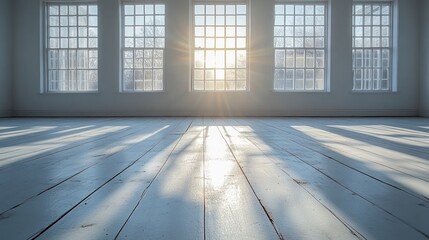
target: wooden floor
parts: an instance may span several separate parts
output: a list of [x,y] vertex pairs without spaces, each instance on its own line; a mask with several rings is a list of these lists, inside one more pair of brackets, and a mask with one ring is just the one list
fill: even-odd
[[419,118],[43,118],[24,118],[20,119],[0,119],[0,239],[259,239],[429,239],[429,119]]

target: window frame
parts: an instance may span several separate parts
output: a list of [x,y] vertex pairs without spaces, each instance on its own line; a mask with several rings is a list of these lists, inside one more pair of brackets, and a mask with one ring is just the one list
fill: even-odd
[[[251,50],[250,42],[251,34],[251,30],[250,13],[251,15],[250,0],[233,0],[229,1],[221,0],[190,0],[190,36],[189,40],[190,58],[190,79],[189,90],[190,92],[207,93],[237,93],[250,92],[250,56],[249,54]],[[214,5],[216,9],[216,5],[225,5],[223,6],[231,5],[246,5],[246,25],[244,26],[246,29],[246,48],[225,48],[227,47],[217,49],[216,47],[212,48],[196,48],[195,43],[195,38],[197,37],[195,34],[195,27],[200,26],[195,24],[195,15],[196,17],[195,8],[196,5]],[[246,52],[246,68],[245,66],[246,80],[245,78],[246,85],[245,89],[241,90],[237,90],[236,85],[234,90],[227,90],[226,83],[226,71],[225,74],[225,80],[223,80],[225,83],[223,90],[216,90],[216,84],[214,84],[213,90],[196,90],[194,87],[194,71],[196,68],[194,67],[195,61],[195,50],[204,50],[202,51],[211,50],[215,51],[218,50],[225,50],[223,51],[232,50],[236,51],[245,50]],[[234,40],[241,36],[234,35]],[[204,75],[204,89],[205,87],[206,78]],[[235,85],[238,80],[235,74]],[[204,23],[203,27],[211,26]],[[236,22],[234,27],[240,27]],[[240,69],[235,66],[234,70]],[[238,15],[236,9],[235,17]],[[216,23],[212,26],[216,28]],[[207,69],[204,66],[202,69],[203,70]],[[216,83],[215,76],[213,82]],[[207,16],[205,12],[203,16]],[[212,15],[216,17],[216,13]],[[224,68],[225,72],[228,68]],[[224,16],[227,16],[226,12]],[[226,38],[226,35],[223,37]],[[206,39],[206,36],[203,37]],[[226,24],[222,26],[226,26]],[[225,57],[226,60],[226,54]]]
[[[394,47],[395,43],[395,33],[396,35],[395,20],[396,15],[395,6],[395,0],[353,0],[352,4],[352,66],[352,93],[392,93],[397,92],[396,74],[394,68],[396,59],[395,56],[396,52]],[[364,42],[362,42],[362,47],[359,48],[355,47],[356,30],[355,29],[355,5],[363,5],[363,12],[361,16],[369,16],[364,13],[364,10],[365,5],[371,5],[372,8],[375,5],[384,5],[389,4],[389,24],[389,48],[383,47],[381,41],[380,43],[380,47],[364,47]],[[380,69],[380,89],[373,89],[374,81],[374,75],[372,70],[376,69],[372,66],[368,68],[364,66],[365,56],[364,51],[365,49],[376,50],[380,50],[380,57],[381,61],[379,69]],[[357,49],[363,50],[361,72],[361,89],[356,89],[356,81],[354,72],[356,68],[354,63],[356,63],[356,57],[353,53]],[[382,53],[383,49],[389,49],[389,65],[388,67],[389,73],[387,81],[388,87],[387,89],[381,89],[382,82],[383,60]],[[366,69],[371,69],[371,76],[370,80],[371,89],[364,89],[365,82],[364,71]],[[380,19],[380,25],[373,25],[372,17],[375,15],[371,12],[371,24],[368,26],[380,26],[382,29],[382,20]],[[373,54],[371,54],[371,64],[374,59]],[[381,7],[380,12],[380,17],[383,16]],[[371,32],[371,46],[373,37]],[[380,32],[380,41],[382,36],[382,32]],[[362,31],[362,39],[365,37]],[[365,26],[363,22],[362,27]]]
[[[99,20],[99,3],[95,0],[78,0],[74,1],[60,0],[44,0],[39,3],[41,4],[40,11],[40,43],[41,41],[40,48],[40,62],[43,64],[40,64],[40,94],[84,94],[99,93],[99,72],[100,68],[99,61],[100,52],[99,45],[99,31],[100,27]],[[82,48],[88,50],[88,59],[89,57],[89,51],[93,50],[97,50],[97,68],[93,69],[82,69],[87,71],[92,70],[97,71],[97,89],[93,90],[76,90],[60,91],[62,90],[54,91],[50,90],[49,73],[49,50],[53,48],[49,48],[49,32],[50,28],[49,23],[49,5],[59,5],[57,6],[66,5],[68,6],[72,5],[76,5],[77,7],[80,5],[93,5],[97,7],[97,27],[97,48],[92,48],[88,47],[86,48]],[[70,47],[66,48],[62,48],[58,47],[58,50],[64,49],[66,50],[70,50]],[[76,46],[75,50],[77,55],[77,52],[80,48]],[[78,68],[76,66],[76,82],[77,80],[77,72]],[[85,16],[91,16],[88,12]],[[70,71],[70,67],[64,70]],[[75,16],[80,16],[77,12]],[[76,29],[79,25],[77,22]],[[88,28],[91,26],[87,25],[86,27]],[[67,26],[69,29],[70,25]]]
[[[166,74],[166,38],[167,34],[166,13],[167,6],[166,6],[165,2],[148,1],[136,0],[123,0],[119,2],[120,13],[119,17],[120,27],[119,38],[120,46],[119,57],[120,61],[119,72],[119,93],[158,93],[166,91],[166,82],[165,78]],[[125,48],[125,26],[125,6],[127,4],[136,6],[137,5],[144,5],[142,6],[150,5],[154,5],[154,11],[153,16],[155,17],[157,14],[155,14],[155,5],[163,5],[164,9],[164,14],[158,14],[164,17],[164,24],[159,26],[164,26],[164,44],[163,48],[159,48],[155,47],[155,41],[153,48],[147,48],[146,46],[139,48],[135,47],[135,42],[133,47]],[[130,51],[142,50],[143,51],[147,49],[154,50],[162,50],[162,89],[160,90],[154,90],[154,79],[153,70],[161,68],[154,68],[152,63],[151,71],[152,69],[152,90],[140,90],[136,89],[135,82],[135,77],[133,77],[133,90],[126,90],[124,86],[124,53],[127,49]],[[144,84],[144,74],[145,66],[141,69],[143,72],[143,86]],[[155,21],[154,19],[154,24],[149,26],[156,27]],[[146,13],[137,16],[141,16],[146,17]],[[134,66],[131,71],[135,71],[136,69]],[[154,29],[154,34],[153,38],[156,38]],[[134,23],[133,27],[137,27]],[[135,11],[133,16],[136,16]],[[143,27],[147,26],[144,23]],[[133,39],[137,38],[134,35]]]
[[[304,67],[303,84],[303,89],[290,89],[286,89],[286,71],[285,74],[285,85],[284,89],[277,90],[275,87],[276,76],[275,73],[276,69],[283,69],[287,70],[286,64],[284,68],[277,68],[275,63],[276,57],[276,50],[285,50],[285,53],[288,49],[292,49],[296,52],[297,49],[304,50],[304,65],[306,65],[306,61],[305,50],[309,49],[313,49],[315,53],[314,58],[314,67],[309,69],[317,70],[316,65],[316,51],[322,48],[316,48],[315,43],[313,48],[309,48],[305,47],[305,11],[303,14],[304,18],[304,22],[302,26],[304,27],[304,34],[303,38],[304,40],[303,47],[299,48],[294,47],[292,48],[287,48],[285,42],[283,47],[275,47],[275,32],[273,32],[273,40],[274,58],[273,56],[274,64],[274,72],[272,84],[272,91],[278,93],[330,93],[330,82],[329,78],[330,74],[330,56],[330,40],[329,7],[329,0],[315,0],[311,1],[299,0],[277,0],[274,4],[273,11],[274,15],[273,24],[272,23],[273,29],[277,26],[281,26],[286,27],[286,24],[280,25],[276,25],[275,20],[275,16],[278,15],[287,16],[286,12],[283,14],[276,14],[276,6],[281,5],[285,7],[287,5],[303,5],[305,10],[305,5],[324,5],[324,26],[324,45],[323,49],[324,53],[324,89],[316,89],[316,77],[314,72],[313,79],[314,77],[313,84],[314,84],[313,89],[307,90],[305,88],[305,83],[306,75],[305,71],[308,67]],[[290,69],[296,70],[296,56],[294,53],[294,67]],[[319,16],[315,13],[309,16]],[[309,26],[315,27],[319,26],[314,24]],[[295,88],[295,74],[293,82]],[[317,38],[316,37],[314,32],[313,38]],[[295,29],[293,37],[295,39]],[[296,24],[292,25],[295,28]]]

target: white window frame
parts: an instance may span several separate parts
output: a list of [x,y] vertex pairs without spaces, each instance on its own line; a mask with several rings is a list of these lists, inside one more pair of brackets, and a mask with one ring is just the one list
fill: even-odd
[[[303,47],[286,47],[286,42],[283,43],[285,47],[276,47],[276,33],[274,32],[273,36],[274,40],[273,44],[274,50],[274,76],[272,88],[274,92],[330,92],[329,74],[330,68],[329,58],[330,54],[329,49],[330,40],[329,35],[329,4],[328,0],[320,0],[308,1],[298,0],[296,1],[280,0],[275,2],[274,7],[274,20],[273,25],[274,29],[281,26],[286,27],[286,22],[282,25],[277,25],[275,21],[276,15],[285,17],[289,15],[285,12],[282,14],[276,14],[276,6],[280,5],[284,6],[289,5],[304,5],[304,14],[303,12],[304,19],[303,26],[304,30],[303,37],[304,40]],[[305,23],[305,5],[324,5],[324,37],[324,44],[323,48],[317,47],[315,41],[313,47],[305,47],[305,27],[307,26]],[[304,50],[304,68],[296,68],[296,53],[294,56],[294,68],[287,68],[285,63],[284,67],[276,67],[276,51],[279,50],[292,50],[296,52],[296,50]],[[303,89],[296,89],[296,69],[304,69],[303,82]],[[283,89],[276,88],[276,75],[277,69],[284,70],[284,78]],[[313,77],[313,88],[306,89],[306,69],[314,70]],[[307,62],[305,51],[307,50],[314,50],[314,60],[313,67],[306,67],[306,60]],[[316,88],[316,70],[323,69],[323,88]],[[324,61],[323,68],[317,68],[316,66],[317,62],[316,51],[324,50]],[[294,71],[294,75],[292,79],[293,88],[291,89],[286,87],[286,72],[288,69]],[[314,30],[312,38],[316,39],[315,27],[323,25],[318,25],[314,22],[311,26],[314,27]],[[314,12],[314,15],[308,15],[313,17],[320,16]],[[289,37],[295,39],[295,30],[294,35]],[[295,23],[289,26],[295,27]],[[295,16],[294,12],[293,16]]]
[[[43,63],[41,66],[41,76],[40,93],[97,93],[99,85],[99,64],[98,60],[99,52],[98,44],[99,38],[99,7],[97,2],[93,0],[68,1],[62,0],[55,1],[42,1],[41,18],[41,32],[43,33],[41,36],[41,62]],[[68,30],[73,27],[77,28],[77,33],[76,37],[70,37],[69,31],[67,31],[67,39],[76,38],[77,43],[75,44],[79,44],[79,20],[78,5],[85,5],[89,6],[92,5],[97,7],[97,12],[96,16],[97,22],[96,26],[90,26],[88,21],[86,26],[87,30],[87,48],[81,48],[77,45],[76,48],[60,48],[60,45],[56,48],[51,48],[49,45],[50,34],[49,17],[50,17],[49,8],[50,5],[55,5],[59,6],[64,5],[71,6],[77,6],[76,15],[71,14],[63,15],[64,16],[76,16],[77,20],[76,26],[72,26],[68,22],[67,25]],[[61,71],[59,70],[68,71],[68,78],[70,78],[70,71],[76,70],[75,80],[67,80],[70,85],[70,81],[75,81],[76,86],[75,90],[63,90],[52,90],[51,83],[49,79],[49,71],[51,70],[49,67],[49,52],[51,49],[66,50],[68,53],[71,49],[76,51],[76,63],[74,68],[70,68],[69,59],[67,59],[67,63],[68,67],[60,69],[59,67],[53,70]],[[87,77],[83,85],[88,86],[89,82],[89,75],[91,70],[95,76],[96,87],[93,89],[78,89],[78,70],[88,71],[86,73]],[[88,50],[88,68],[78,68],[77,57],[77,52],[79,49]],[[89,62],[91,59],[89,55],[91,51],[96,51],[96,68],[89,68]],[[96,37],[89,37],[89,28],[91,27],[96,28]],[[96,47],[89,47],[89,38],[96,39]],[[95,16],[88,13],[81,16]],[[59,36],[55,38],[60,39],[61,33],[59,29]],[[58,73],[58,83],[59,81],[59,77],[60,73]],[[54,16],[60,16],[60,11],[59,14]],[[58,28],[60,29],[60,22]],[[60,64],[58,59],[58,65]],[[61,44],[59,39],[59,43]]]
[[[161,92],[165,91],[165,52],[166,30],[166,4],[152,1],[129,1],[121,1],[120,6],[121,12],[120,16],[121,20],[120,43],[121,64],[120,69],[120,92],[126,93],[141,92],[145,93],[156,92]],[[153,24],[146,24],[146,22],[142,25],[137,25],[134,19],[134,25],[129,25],[133,27],[143,27],[150,26],[154,28],[154,33],[152,39],[154,40],[153,47],[147,47],[145,42],[143,47],[136,47],[135,45],[137,36],[129,37],[126,36],[125,31],[126,26],[125,19],[126,16],[136,16],[145,18],[148,15],[154,16],[154,20]],[[144,56],[143,58],[142,67],[135,68],[135,57],[136,51],[152,51],[152,67],[144,67]],[[134,8],[134,15],[125,15],[125,5],[143,5],[144,7],[147,5],[153,5],[153,14],[146,14],[146,12],[141,14],[136,14],[136,10]],[[125,71],[133,71],[133,89],[126,89],[125,86],[124,77]],[[133,68],[125,69],[125,59],[124,55],[125,51],[133,51]],[[163,27],[164,31],[163,36],[159,36],[157,37],[163,40],[162,47],[155,45],[156,38],[155,31],[156,27]],[[162,67],[154,67],[154,51],[162,51]],[[136,71],[142,71],[142,80],[143,88],[136,88],[136,82],[141,80],[136,80],[135,75]],[[126,38],[134,38],[134,47],[126,47]],[[156,5],[163,5],[163,14],[156,14]],[[157,25],[155,21],[156,16],[163,16],[163,24]],[[161,80],[155,81],[155,71],[163,73],[162,74]],[[145,76],[146,72],[151,72],[152,76],[150,81],[145,81]],[[151,87],[146,89],[146,82],[151,83]],[[142,36],[141,39],[147,39],[146,36]],[[160,84],[157,88],[154,84]]]
[[[190,0],[190,12],[191,14],[190,19],[191,23],[190,28],[190,52],[191,66],[190,73],[191,77],[190,86],[190,91],[199,92],[243,92],[250,91],[250,63],[249,59],[250,47],[250,4],[248,0],[234,0],[228,1],[218,0],[220,1],[212,0],[203,1],[205,0],[196,1]],[[234,25],[229,25],[236,27],[245,27],[246,31],[245,41],[246,47],[244,48],[224,48],[205,48],[196,48],[194,39],[199,37],[195,35],[195,27],[206,27],[211,25],[195,25],[195,19],[196,15],[195,10],[195,5],[214,5],[216,11],[216,5],[246,5],[246,11],[245,15],[246,19],[246,23],[244,26],[238,25],[236,21]],[[214,86],[213,89],[206,89],[206,81],[211,81],[206,79],[205,73],[203,83],[205,89],[195,89],[195,81],[200,81],[195,79],[194,73],[195,67],[195,51],[202,50],[204,51],[209,50],[217,51],[215,50],[225,50],[246,51],[245,72],[245,80],[237,79],[237,70],[244,69],[244,68],[237,68],[237,59],[235,59],[235,67],[230,69],[235,69],[235,80],[230,82],[234,82],[234,89],[227,89],[227,76],[226,72],[228,68],[224,68],[225,72],[224,87],[223,89],[216,89],[216,76],[213,77]],[[237,89],[236,83],[241,81],[245,83],[245,89]],[[237,44],[237,38],[241,38],[237,34],[233,37]],[[230,15],[235,17],[242,14],[237,14],[237,8],[234,15]],[[203,70],[208,69],[204,66],[203,68],[197,68],[197,70]],[[216,28],[216,22],[212,27]],[[202,37],[206,40],[206,34]],[[216,66],[212,69],[216,72]],[[201,16],[206,16],[206,12],[204,15],[198,15]],[[216,13],[212,15],[216,17]],[[227,38],[226,33],[224,38]],[[225,61],[226,59],[226,53],[225,55]],[[225,24],[224,26],[229,26]]]
[[[352,51],[353,63],[352,68],[353,72],[352,79],[353,92],[396,92],[397,88],[396,80],[396,73],[393,67],[395,64],[395,49],[394,51],[396,29],[395,28],[395,5],[393,0],[353,0],[352,17]],[[365,27],[364,16],[371,16],[371,25],[367,25],[371,27],[371,34],[369,38],[371,39],[371,46],[374,39],[372,29],[373,26],[378,26],[382,29],[383,25],[381,19],[383,15],[382,8],[380,8],[380,22],[378,25],[374,25],[372,20],[374,15],[379,16],[372,13],[368,15],[365,12],[365,5],[371,5],[371,7],[375,5],[389,5],[389,14],[384,16],[389,16],[389,39],[388,41],[389,47],[382,47],[382,30],[380,32],[380,36],[375,36],[380,39],[380,47],[365,47],[363,39],[362,42],[362,47],[355,47],[356,31],[355,26],[360,26]],[[387,67],[388,72],[387,83],[387,88],[382,88],[383,74],[383,56],[382,52],[387,49],[389,52],[389,63]],[[362,25],[356,25],[355,20],[355,5],[362,5],[363,7],[361,16],[363,16]],[[362,67],[358,69],[355,65],[357,62],[357,56],[355,53],[356,50],[362,50]],[[367,67],[365,65],[365,50],[371,50],[371,66]],[[373,53],[378,50],[380,51],[380,60],[379,67],[375,67],[373,63],[374,60]],[[373,70],[376,68],[380,71],[379,83],[374,88],[374,74]],[[361,83],[360,88],[357,88],[356,70],[361,70]],[[371,77],[366,79],[365,76],[365,70],[369,69],[371,73]],[[362,30],[362,39],[365,38],[364,30]],[[369,82],[369,86],[366,88],[367,82]]]

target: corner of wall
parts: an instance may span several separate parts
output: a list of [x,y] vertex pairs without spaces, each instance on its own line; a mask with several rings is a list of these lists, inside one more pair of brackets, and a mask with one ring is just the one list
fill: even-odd
[[15,30],[14,23],[15,25],[15,20],[14,18],[15,14],[13,14],[15,10],[16,1],[14,0],[9,0],[9,6],[11,14],[10,15],[10,27],[9,34],[10,32],[10,37],[9,41],[10,41],[9,55],[10,67],[10,104],[9,117],[13,117],[14,116],[13,111],[14,113],[14,83],[15,85],[14,76],[13,59],[15,48],[15,41],[14,33],[15,35]]
[[13,85],[12,76],[11,64],[12,48],[11,46],[12,42],[11,34],[12,32],[12,20],[11,7],[14,0],[8,0],[6,1],[1,1],[0,4],[0,50],[1,54],[0,59],[0,117],[10,117],[12,110],[12,83]]
[[419,30],[420,36],[419,41],[420,53],[420,63],[419,68],[420,66],[419,76],[420,80],[419,93],[419,116],[424,117],[429,117],[429,71],[427,67],[429,60],[429,48],[428,50],[429,44],[426,42],[429,38],[429,27],[426,23],[429,19],[426,13],[429,9],[429,3],[425,0],[420,0],[418,5],[420,9],[419,13],[420,25],[420,32]]
[[427,111],[420,111],[419,116],[422,117],[429,118],[429,112]]

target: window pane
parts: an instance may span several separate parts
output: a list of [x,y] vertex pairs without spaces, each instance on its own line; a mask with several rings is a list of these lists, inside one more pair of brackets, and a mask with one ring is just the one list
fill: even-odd
[[194,46],[192,78],[192,89],[198,91],[241,91],[247,89],[247,6],[240,4],[224,4],[220,3],[215,5],[198,4],[194,5],[194,22],[193,30]]
[[326,15],[326,3],[311,3],[291,4],[275,4],[274,34],[275,64],[274,91],[321,91],[325,90],[325,61],[326,25],[325,21]]
[[353,20],[353,72],[354,90],[359,91],[384,91],[389,90],[391,80],[387,73],[385,76],[384,80],[381,72],[390,72],[391,58],[391,10],[391,2],[376,3],[366,2],[364,3],[354,3]]
[[123,27],[124,31],[122,35],[123,42],[122,77],[122,91],[162,91],[164,87],[163,79],[165,36],[165,5],[161,4],[154,5],[152,4],[133,4],[127,3],[122,5],[123,9]]
[[64,92],[95,91],[98,89],[98,38],[97,40],[98,32],[97,5],[93,4],[63,3],[58,3],[54,4],[48,3],[47,10],[47,30],[48,36],[46,49],[48,53],[46,61],[47,67],[47,90],[54,92]]

